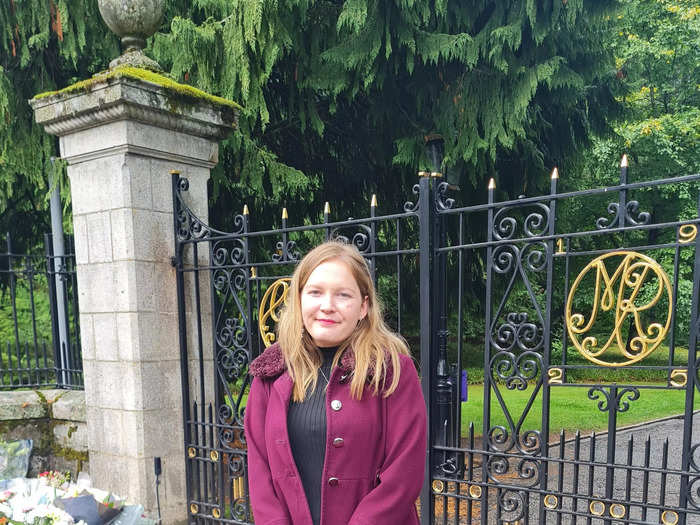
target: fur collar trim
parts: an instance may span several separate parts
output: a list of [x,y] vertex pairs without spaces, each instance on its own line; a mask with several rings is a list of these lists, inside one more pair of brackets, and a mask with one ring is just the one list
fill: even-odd
[[[274,343],[255,359],[250,365],[249,370],[251,375],[263,378],[273,378],[282,374],[286,369],[286,364],[280,347],[278,343]],[[354,353],[351,349],[347,349],[343,354],[340,361],[339,366],[347,372],[352,372],[355,368],[355,357]],[[392,372],[388,369],[388,375]]]
[[282,353],[278,343],[274,343],[250,363],[249,371],[252,376],[266,378],[270,378],[275,377],[283,373],[286,367]]

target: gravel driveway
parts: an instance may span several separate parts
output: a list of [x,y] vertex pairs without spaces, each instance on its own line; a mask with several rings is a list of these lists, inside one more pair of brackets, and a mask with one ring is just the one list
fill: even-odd
[[[683,417],[675,417],[618,430],[616,442],[615,463],[625,465],[632,464],[633,468],[615,468],[612,501],[596,503],[595,511],[602,510],[604,515],[625,513],[622,520],[609,520],[595,519],[590,521],[582,516],[565,515],[560,523],[584,524],[622,523],[661,524],[661,513],[670,506],[675,507],[679,505],[680,485],[680,474],[654,472],[663,468],[673,471],[680,471],[683,433]],[[598,498],[605,500],[607,468],[600,466],[583,466],[578,469],[571,463],[564,462],[550,465],[548,487],[552,490],[589,495],[593,497],[578,500],[572,497],[564,497],[559,504],[562,509],[588,513],[590,503]],[[595,436],[595,441],[589,436],[580,440],[578,457],[586,461],[593,459],[597,463],[607,463],[607,434]],[[564,458],[569,460],[575,457],[576,441],[568,440],[564,448]],[[700,442],[700,414],[695,414],[693,421],[694,444]],[[686,525],[700,525],[700,508],[687,516]],[[538,506],[530,504],[531,523],[539,523]],[[700,477],[692,490],[695,503],[700,504]],[[549,513],[545,523],[557,523],[556,513]],[[644,508],[636,504],[645,501],[657,508]],[[557,446],[555,451],[550,452],[550,456],[560,456],[561,448]],[[674,513],[670,512],[666,517],[673,523]]]

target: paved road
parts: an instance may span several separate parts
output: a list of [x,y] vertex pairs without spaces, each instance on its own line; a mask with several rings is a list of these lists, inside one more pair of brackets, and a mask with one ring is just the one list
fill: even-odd
[[[590,519],[589,505],[591,501],[606,500],[606,478],[609,473],[605,466],[576,466],[575,457],[587,463],[607,464],[607,434],[581,438],[577,444],[575,440],[565,441],[564,446],[556,445],[550,449],[549,458],[563,457],[564,461],[552,461],[549,466],[547,487],[549,491],[573,495],[559,498],[553,503],[564,513],[547,512],[544,520],[540,520],[539,495],[531,496],[529,501],[523,502],[515,490],[510,493],[500,492],[502,510],[512,503],[513,512],[498,515],[496,502],[499,495],[496,489],[489,490],[489,525],[507,523],[509,518],[521,513],[523,503],[528,509],[528,520],[521,520],[520,525],[633,525],[661,523],[661,512],[671,506],[679,506],[680,475],[672,473],[680,470],[683,432],[683,418],[673,418],[619,430],[616,438],[615,464],[632,465],[632,469],[617,467],[614,471],[612,501],[619,502],[613,510],[617,513],[623,511],[625,515],[621,520]],[[442,502],[438,497],[435,523],[469,525],[481,522],[478,504],[468,508],[466,500],[461,500],[459,520],[455,515],[454,499],[449,505],[447,514],[443,513]],[[518,475],[518,461],[511,458],[510,466],[501,480],[510,485],[520,482]],[[700,413],[695,415],[693,422],[694,443],[700,443]],[[700,508],[687,516],[686,525],[700,525]],[[700,506],[700,471],[697,483],[693,484],[691,492],[695,502]],[[653,508],[644,509],[637,503],[647,501]],[[607,517],[611,504],[606,501],[604,512]],[[694,456],[700,465],[700,451]],[[462,488],[462,493],[467,494],[466,483]],[[574,494],[592,497],[575,498]],[[673,471],[664,474],[662,468]],[[529,482],[539,487],[539,481]],[[596,510],[605,503],[599,502]]]
[[[642,523],[661,524],[660,514],[668,505],[677,506],[679,502],[680,476],[672,473],[668,474],[653,471],[662,468],[680,471],[683,433],[683,418],[673,418],[618,431],[615,450],[615,462],[619,464],[633,464],[633,469],[615,468],[612,499],[629,505],[619,505],[614,509],[616,513],[624,511],[627,519],[624,523]],[[564,492],[578,492],[604,498],[606,493],[606,477],[611,473],[604,467],[585,467],[577,469],[572,463],[563,463],[563,472],[558,464],[549,468],[550,478],[548,485],[551,489],[563,488]],[[578,457],[587,461],[594,457],[596,463],[607,463],[607,435],[598,435],[594,441],[590,438],[580,440]],[[571,498],[563,498],[562,507],[569,510],[588,511],[590,500],[575,500]],[[570,440],[565,446],[564,455],[565,459],[574,459],[576,443]],[[695,443],[700,442],[700,413],[693,420]],[[700,509],[697,514],[688,515],[687,525],[700,525]],[[658,509],[648,509],[645,514],[641,507],[633,503],[645,501],[658,506]],[[694,488],[695,502],[700,504],[700,478]],[[563,523],[587,523],[586,519],[579,517],[577,521],[564,519]],[[547,519],[547,523],[557,523],[553,516]],[[577,476],[578,491],[572,491]],[[533,518],[536,513],[533,504],[530,512]],[[604,520],[594,520],[593,525],[597,522],[602,524]],[[700,451],[695,458],[700,460]],[[648,469],[639,468],[647,465]],[[532,523],[539,523],[536,518]]]

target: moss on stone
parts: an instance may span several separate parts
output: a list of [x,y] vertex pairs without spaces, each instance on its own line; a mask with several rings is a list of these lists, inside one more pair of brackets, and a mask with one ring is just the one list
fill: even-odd
[[144,69],[123,65],[81,81],[60,90],[41,93],[35,96],[35,100],[57,95],[63,95],[89,91],[94,85],[106,82],[113,79],[126,78],[148,82],[163,88],[174,95],[194,102],[205,101],[215,106],[237,110],[242,110],[241,106],[237,103],[224,98],[209,94],[192,86],[180,83],[163,75]]
[[[52,404],[66,393],[61,393],[50,401],[41,390],[34,390],[40,402],[46,410],[46,416],[35,419],[0,420],[0,439],[4,439],[16,428],[32,425],[37,430],[39,437],[34,440],[32,451],[33,457],[50,458],[62,458],[70,462],[75,462],[75,468],[71,468],[72,474],[82,471],[84,463],[89,462],[89,451],[80,451],[58,444],[54,432],[54,428],[66,422],[53,419]],[[69,424],[67,435],[69,439],[78,428],[78,424]]]
[[[0,440],[6,440],[6,437],[16,428],[29,425],[28,421],[41,422],[46,420],[43,418],[38,420],[34,419],[30,420],[25,419],[11,420],[0,420]],[[33,423],[35,424],[39,425],[39,423]]]
[[[61,457],[69,461],[75,461],[80,464],[89,460],[89,453],[86,451],[79,451],[72,449],[68,447],[63,447],[54,443],[51,448],[51,452],[54,457]],[[77,471],[81,470],[80,466]]]

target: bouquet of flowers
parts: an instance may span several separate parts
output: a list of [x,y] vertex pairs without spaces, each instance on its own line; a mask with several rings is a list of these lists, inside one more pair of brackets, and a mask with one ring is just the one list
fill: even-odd
[[0,525],[24,525],[28,524],[35,525],[86,525],[84,521],[75,522],[71,516],[63,511],[50,505],[38,505],[26,513],[20,515],[20,520],[16,520],[3,515],[2,511],[0,511]]
[[40,474],[38,479],[17,478],[9,480],[0,481],[0,525],[145,525],[155,525],[155,521],[143,517],[143,507],[139,505],[126,505],[123,500],[110,493],[90,487],[89,477],[81,472],[76,483],[70,482],[70,474],[54,471],[48,471]]
[[58,471],[44,471],[38,475],[39,479],[44,481],[50,486],[57,489],[67,489],[70,481],[71,476],[69,472],[62,473]]

